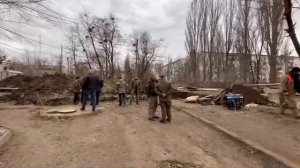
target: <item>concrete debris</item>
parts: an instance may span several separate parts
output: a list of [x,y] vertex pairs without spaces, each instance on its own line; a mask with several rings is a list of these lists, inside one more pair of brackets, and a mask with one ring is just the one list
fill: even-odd
[[185,103],[197,103],[197,102],[199,98],[199,96],[189,96],[191,97],[187,97],[185,100]]
[[196,96],[203,97],[207,95],[203,95],[191,92],[185,91],[173,91],[172,94],[172,98],[175,99],[186,99],[187,97]]
[[254,108],[260,105],[254,103],[250,103],[250,104],[245,105],[245,107],[250,108]]
[[197,102],[202,105],[204,106],[205,105],[212,105],[213,103],[213,101],[215,97],[213,95],[209,95],[198,99]]

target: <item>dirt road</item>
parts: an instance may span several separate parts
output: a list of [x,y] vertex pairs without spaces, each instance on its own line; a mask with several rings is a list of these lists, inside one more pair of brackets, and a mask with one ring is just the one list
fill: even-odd
[[285,115],[280,115],[278,107],[259,106],[255,108],[247,109],[241,111],[235,112],[227,109],[221,106],[202,106],[198,104],[187,104],[182,101],[178,100],[179,101],[174,101],[174,105],[179,108],[183,109],[189,113],[201,118],[211,121],[216,124],[246,139],[251,141],[276,154],[300,166],[300,134],[299,136],[300,121],[293,118],[291,111]]
[[[183,167],[190,168],[194,167],[217,168],[245,168],[276,167],[269,162],[263,157],[259,155],[247,148],[227,138],[222,134],[203,125],[195,119],[179,111],[173,111],[174,118],[174,122],[164,125],[157,122],[151,122],[146,119],[146,104],[121,108],[112,103],[104,103],[105,110],[97,116],[92,116],[81,118],[65,120],[43,120],[36,116],[35,107],[30,106],[18,107],[18,109],[10,105],[4,104],[0,104],[0,124],[13,130],[13,136],[11,141],[1,149],[0,158],[0,167],[3,168],[162,168]],[[168,161],[179,161],[180,163]]]

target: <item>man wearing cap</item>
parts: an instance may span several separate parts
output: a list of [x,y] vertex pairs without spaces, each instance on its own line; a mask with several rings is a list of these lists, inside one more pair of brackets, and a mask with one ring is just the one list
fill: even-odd
[[282,80],[281,81],[281,89],[279,98],[280,102],[280,113],[283,114],[286,110],[290,110],[292,111],[295,118],[300,119],[300,117],[297,111],[297,104],[295,98],[297,87],[299,87],[300,68],[298,67],[294,67],[287,75],[283,76]]
[[156,86],[156,93],[158,94],[161,108],[162,118],[160,121],[161,123],[165,123],[167,120],[167,122],[171,122],[172,118],[171,113],[171,96],[172,86],[170,82],[166,81],[165,76],[163,75],[161,75],[159,83]]
[[135,97],[136,104],[139,104],[139,98],[141,83],[139,79],[137,78],[139,77],[135,77],[131,82],[131,94],[130,103],[131,105],[134,98]]

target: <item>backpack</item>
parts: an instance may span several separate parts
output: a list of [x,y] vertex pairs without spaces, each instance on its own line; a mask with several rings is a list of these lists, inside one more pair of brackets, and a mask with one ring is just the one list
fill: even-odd
[[297,93],[300,93],[300,76],[295,76],[297,77],[293,77],[294,84],[294,88]]

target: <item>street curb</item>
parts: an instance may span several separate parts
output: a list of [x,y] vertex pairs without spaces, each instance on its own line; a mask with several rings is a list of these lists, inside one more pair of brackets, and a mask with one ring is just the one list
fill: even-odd
[[275,153],[267,149],[266,149],[259,145],[234,133],[231,131],[221,126],[214,123],[213,122],[203,118],[195,115],[189,112],[178,107],[173,106],[173,108],[182,112],[189,116],[194,118],[198,120],[200,122],[222,133],[234,140],[239,142],[267,156],[272,158],[287,167],[294,168],[300,168],[300,165],[297,164],[288,160],[282,156]]
[[8,142],[12,135],[11,131],[8,129],[4,127],[1,127],[5,129],[5,133],[4,131],[3,135],[0,136],[0,148],[7,142]]

